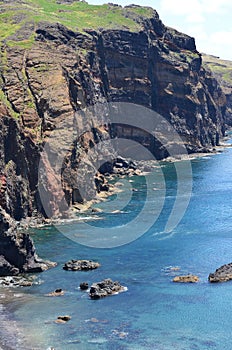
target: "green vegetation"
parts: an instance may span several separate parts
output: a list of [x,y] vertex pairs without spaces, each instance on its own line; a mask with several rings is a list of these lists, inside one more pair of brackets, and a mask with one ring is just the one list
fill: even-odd
[[9,101],[3,91],[0,88],[0,102],[1,100],[6,107],[7,107],[11,114],[15,119],[18,119],[19,118],[19,114],[14,111]]
[[[34,37],[32,28],[38,23],[42,21],[47,21],[51,23],[60,23],[75,31],[82,31],[87,28],[97,29],[102,28],[116,29],[114,28],[127,29],[133,31],[137,31],[141,29],[140,24],[136,21],[136,17],[140,16],[145,17],[151,17],[153,13],[152,9],[144,7],[133,7],[125,9],[118,6],[112,6],[108,4],[104,5],[90,5],[86,2],[76,1],[70,4],[60,4],[55,0],[25,0],[21,2],[13,0],[9,2],[0,1],[1,10],[0,17],[0,37],[1,41],[7,40],[8,44],[12,46],[16,45],[25,48],[30,48],[34,41]],[[28,35],[29,30],[29,38],[24,36]]]
[[[8,49],[12,47],[25,50],[30,49],[35,42],[36,30],[39,22],[59,23],[71,30],[78,32],[83,32],[87,29],[123,29],[133,31],[140,31],[142,28],[138,17],[149,18],[154,15],[153,9],[146,7],[133,7],[125,8],[108,4],[102,5],[90,5],[84,1],[74,1],[70,3],[60,0],[12,0],[4,1],[0,0],[0,38],[1,42],[0,61],[0,72],[4,73],[7,69],[8,65],[7,53]],[[14,111],[7,97],[2,89],[3,83],[0,78],[0,99],[8,108],[11,113],[15,118],[19,118],[19,114]],[[35,108],[33,97],[28,89],[27,94],[28,97],[25,102],[25,108]],[[40,64],[37,68],[38,72],[43,73],[48,72],[49,66]],[[80,54],[84,56],[88,51],[80,47]],[[23,79],[26,82],[25,72],[22,70]]]
[[218,80],[221,81],[224,86],[232,86],[232,62],[227,60],[223,60],[218,57],[214,56],[206,55],[202,55],[203,62],[203,66],[210,69]]

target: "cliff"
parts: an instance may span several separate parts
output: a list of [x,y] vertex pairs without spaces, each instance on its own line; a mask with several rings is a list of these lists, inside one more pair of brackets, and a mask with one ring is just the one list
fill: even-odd
[[20,273],[28,273],[41,272],[46,270],[50,267],[55,266],[55,264],[47,261],[46,262],[39,259],[37,255],[32,241],[28,234],[18,231],[15,221],[2,209],[0,207],[0,276],[18,275]]
[[225,60],[215,56],[203,54],[202,56],[203,62],[203,67],[207,70],[211,71],[214,77],[216,78],[220,85],[224,94],[225,94],[227,101],[227,105],[225,121],[227,125],[231,127],[232,125],[232,70],[232,62],[228,60]]
[[[217,81],[208,70],[203,69],[201,56],[196,49],[194,39],[173,29],[164,26],[155,10],[150,8],[135,6],[122,7],[110,4],[101,6],[92,6],[80,1],[34,1],[0,1],[1,7],[0,19],[1,23],[0,114],[0,149],[1,155],[0,206],[16,220],[29,216],[46,215],[42,206],[38,189],[38,169],[41,151],[45,142],[56,126],[74,118],[78,112],[92,105],[108,102],[128,102],[144,106],[159,113],[172,124],[185,143],[188,152],[202,152],[218,145],[225,131],[225,118],[227,111],[226,97]],[[76,166],[82,157],[100,141],[116,137],[127,138],[129,129],[131,138],[142,143],[146,140],[146,145],[158,160],[169,155],[159,142],[144,137],[144,131],[131,127],[123,128],[118,125],[108,125],[107,120],[103,120],[101,125],[95,125],[93,120],[77,119],[77,128],[86,123],[90,128],[72,144],[72,149],[65,153],[66,160],[63,168],[62,179],[63,192],[53,190],[54,194],[46,199],[50,206],[47,211],[57,212],[56,200],[64,195],[68,205],[86,200],[95,182],[85,183],[89,173],[98,173],[98,168],[92,164],[86,164],[81,170]],[[59,181],[49,162],[45,159],[47,175],[54,182]],[[69,135],[64,129],[62,135],[57,141],[61,150]],[[47,192],[47,181],[45,177],[42,191]],[[80,194],[79,187],[85,185],[84,197]],[[99,187],[107,188],[102,177]],[[111,155],[115,150],[109,149]]]

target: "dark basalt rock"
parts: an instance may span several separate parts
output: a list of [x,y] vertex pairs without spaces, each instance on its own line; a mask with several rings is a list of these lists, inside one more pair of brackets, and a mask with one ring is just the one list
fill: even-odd
[[124,287],[117,281],[114,282],[110,279],[104,279],[106,280],[92,284],[89,295],[91,299],[97,299],[108,296],[125,291],[125,287]]
[[1,255],[0,258],[0,276],[11,276],[18,275],[19,273],[19,269],[13,266]]
[[63,267],[64,270],[75,271],[82,271],[82,270],[86,271],[95,269],[101,266],[100,265],[98,262],[94,262],[90,260],[71,260],[66,263],[65,264]]
[[30,272],[31,273],[44,271],[51,267],[55,265],[54,263],[43,261],[39,259],[36,253],[32,239],[30,238],[28,234],[18,231],[15,221],[0,207],[0,276],[14,275],[18,275],[20,273]]
[[230,264],[226,264],[217,269],[216,270],[214,273],[210,273],[208,277],[209,282],[214,283],[221,282],[225,282],[231,280],[232,280],[232,263],[228,263]]
[[80,289],[83,290],[88,290],[89,286],[87,282],[83,282],[81,283],[80,284]]

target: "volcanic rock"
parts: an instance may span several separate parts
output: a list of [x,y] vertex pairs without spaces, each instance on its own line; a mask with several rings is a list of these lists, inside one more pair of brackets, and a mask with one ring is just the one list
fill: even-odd
[[71,260],[66,263],[65,264],[63,267],[64,270],[75,271],[86,271],[95,269],[101,266],[100,265],[98,262],[96,262],[89,260]]
[[83,282],[81,283],[80,284],[80,289],[83,290],[88,290],[89,286],[87,282]]
[[0,207],[0,276],[13,275],[17,275],[20,273],[30,272],[30,273],[46,271],[49,267],[55,266],[55,264],[47,261],[43,261],[39,259],[36,253],[34,245],[32,240],[28,234],[18,231],[15,221]]
[[108,296],[125,291],[125,287],[124,287],[117,281],[114,282],[110,279],[104,279],[106,280],[92,284],[89,295],[91,299],[97,299]]
[[195,283],[199,281],[199,277],[194,275],[187,275],[185,276],[177,276],[173,278],[173,282],[182,283]]
[[216,270],[214,273],[210,273],[208,277],[209,282],[214,283],[221,282],[225,282],[231,280],[232,280],[232,263],[228,263],[230,264],[226,264],[217,269]]

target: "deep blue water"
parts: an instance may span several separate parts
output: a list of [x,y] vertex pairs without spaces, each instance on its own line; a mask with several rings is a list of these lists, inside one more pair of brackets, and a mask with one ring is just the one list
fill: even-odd
[[[18,297],[11,305],[11,311],[26,337],[28,349],[46,349],[51,346],[58,350],[70,350],[74,349],[87,350],[97,349],[112,350],[170,350],[209,350],[227,350],[232,348],[231,332],[232,318],[232,282],[221,284],[209,284],[207,280],[208,274],[223,264],[232,262],[232,149],[228,148],[221,154],[192,160],[193,180],[193,188],[189,206],[179,225],[169,234],[162,233],[176,196],[176,176],[173,164],[167,164],[162,167],[166,182],[166,200],[159,218],[149,231],[136,240],[116,248],[102,249],[84,246],[68,238],[53,227],[32,231],[39,256],[58,262],[58,266],[38,276],[42,283],[27,289],[17,289]],[[143,210],[147,187],[144,177],[134,177],[130,183],[136,191],[122,213],[113,213],[115,196],[109,199],[107,203],[96,206],[108,207],[109,214],[93,214],[102,220],[93,221],[94,228],[109,228],[115,225],[120,225],[120,229],[124,230],[126,224]],[[88,294],[78,289],[80,282],[86,281],[90,283],[99,281],[105,278],[117,279],[129,290],[118,295],[94,301],[89,299]],[[101,268],[90,272],[69,272],[62,270],[62,264],[71,259],[92,259],[101,262]],[[200,282],[196,284],[176,284],[171,281],[174,275],[192,273],[200,276]],[[63,297],[49,298],[44,295],[59,287],[67,291]],[[62,314],[69,314],[72,318],[67,324],[55,324],[54,320]],[[143,231],[143,226],[153,213],[148,209],[144,218],[137,225],[137,229]],[[67,232],[82,232],[82,223],[68,226]],[[170,271],[169,266],[179,266],[181,271]],[[160,183],[155,175],[154,186],[159,188]],[[120,197],[123,203],[126,195],[123,191]],[[148,176],[154,176],[157,169]],[[186,187],[190,180],[186,177]]]

